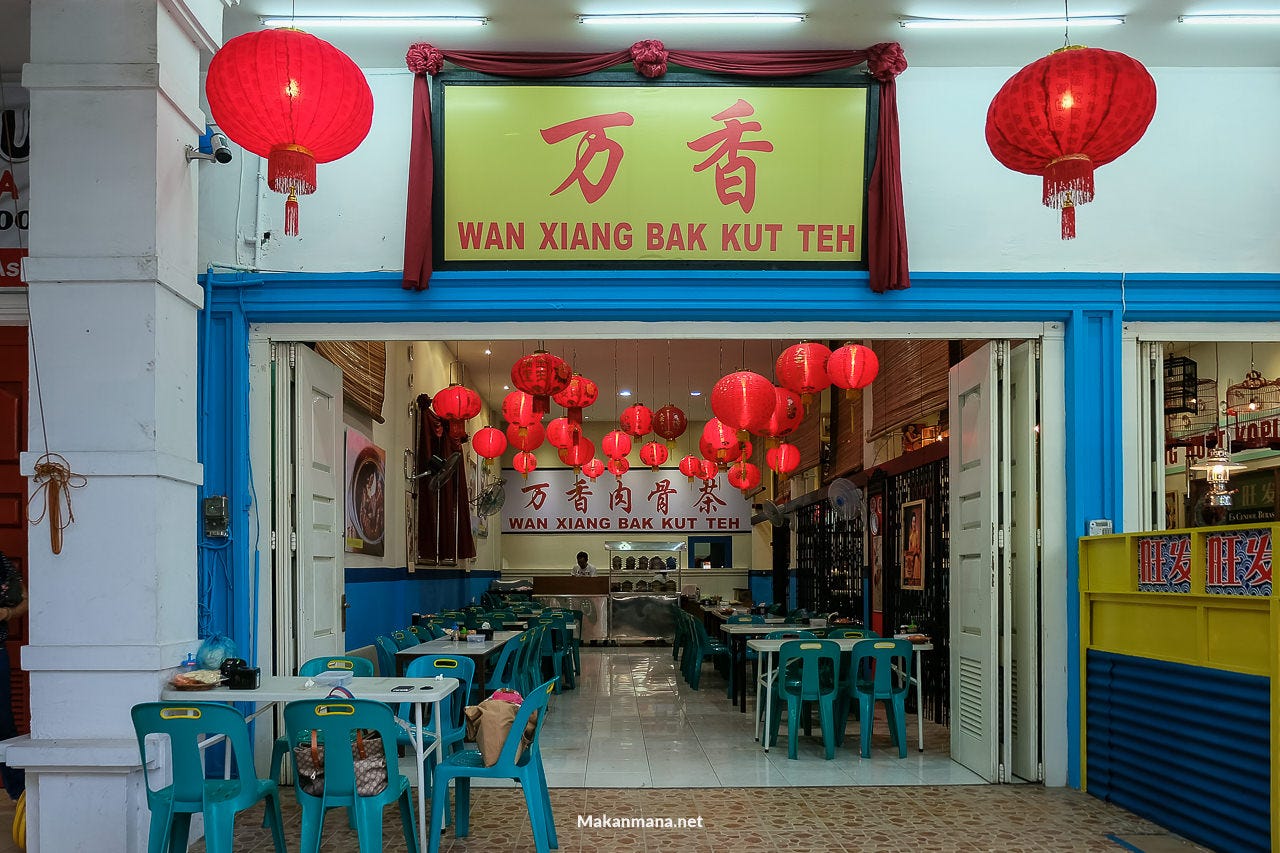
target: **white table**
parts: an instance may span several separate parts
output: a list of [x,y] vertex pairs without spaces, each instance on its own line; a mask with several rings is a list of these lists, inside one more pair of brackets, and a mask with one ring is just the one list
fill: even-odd
[[[765,730],[763,740],[760,736],[760,721],[757,717],[755,728],[755,740],[762,740],[764,750],[768,753],[770,740],[768,728],[771,713],[773,670],[774,661],[783,643],[791,641],[780,639],[771,640],[761,639],[752,639],[747,642],[747,647],[757,652],[760,657],[762,669],[761,675],[757,680],[756,708],[760,708],[761,692],[766,684],[771,687],[764,690]],[[914,663],[913,667],[915,674],[909,678],[916,688],[917,700],[918,748],[923,753],[923,709],[922,702],[921,653],[934,649],[932,643],[913,643]],[[834,638],[829,641],[839,644],[842,654],[851,653],[858,642],[881,640],[886,638],[867,637],[863,638]]]
[[[441,701],[457,689],[461,683],[458,679],[361,677],[352,679],[343,686],[357,698],[381,701],[393,706],[399,703],[411,703],[414,707],[415,726],[410,732],[415,751],[419,776],[417,797],[420,849],[427,850],[428,815],[425,809],[424,761],[426,752],[423,741],[423,708],[428,705],[434,705],[435,731],[442,732]],[[263,706],[253,713],[250,720],[277,704],[301,700],[319,700],[327,697],[333,687],[303,676],[263,676],[259,688],[252,690],[237,690],[221,687],[200,691],[167,688],[161,691],[161,698],[168,702],[216,701],[223,702],[252,702]],[[442,759],[442,741],[438,738],[431,748]],[[392,687],[409,684],[414,690],[394,693]],[[339,702],[344,697],[335,697]]]
[[733,669],[735,684],[735,695],[730,701],[737,701],[741,712],[746,713],[746,691],[745,680],[746,676],[745,653],[747,646],[745,642],[749,637],[758,636],[782,630],[795,631],[811,631],[810,626],[783,622],[767,623],[734,623],[724,622],[719,629],[728,636],[731,656],[730,665]]

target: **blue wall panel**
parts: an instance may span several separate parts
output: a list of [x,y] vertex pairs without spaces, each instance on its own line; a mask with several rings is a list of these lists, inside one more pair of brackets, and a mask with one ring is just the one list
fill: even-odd
[[430,569],[409,574],[404,568],[348,568],[345,573],[347,604],[346,646],[350,650],[373,644],[375,636],[406,627],[411,623],[413,613],[434,613],[463,606],[479,596],[500,573],[489,571],[465,572],[457,570]]
[[1087,658],[1087,792],[1141,815],[1194,841],[1218,850],[1263,851],[1270,849],[1270,819],[1269,680],[1265,677],[1089,650]]

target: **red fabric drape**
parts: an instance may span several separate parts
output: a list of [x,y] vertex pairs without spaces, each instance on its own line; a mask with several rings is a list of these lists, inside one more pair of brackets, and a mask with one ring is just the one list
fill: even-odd
[[660,41],[645,40],[632,45],[630,50],[599,54],[559,53],[513,53],[478,51],[442,51],[426,43],[413,44],[406,57],[407,66],[415,73],[403,288],[426,290],[432,272],[431,215],[433,184],[432,132],[426,75],[439,74],[445,60],[470,70],[516,77],[567,77],[581,75],[631,61],[639,74],[650,79],[662,76],[670,63],[708,72],[764,77],[799,76],[867,64],[869,72],[881,83],[876,158],[868,188],[868,261],[870,286],[875,293],[910,287],[900,167],[900,147],[894,78],[908,66],[898,43],[882,43],[865,50],[766,51],[762,52],[667,51]]
[[[418,560],[430,564],[449,564],[477,556],[470,523],[469,494],[463,465],[459,463],[451,479],[438,490],[430,489],[426,477],[418,481],[417,508]],[[426,463],[434,455],[444,459],[462,450],[462,439],[450,437],[448,423],[439,418],[430,408],[431,396],[423,394],[417,400],[420,427],[417,445],[417,457],[421,469],[425,469]]]

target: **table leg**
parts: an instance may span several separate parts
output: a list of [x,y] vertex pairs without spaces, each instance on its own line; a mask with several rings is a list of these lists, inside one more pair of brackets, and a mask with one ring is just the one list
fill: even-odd
[[745,684],[746,672],[746,635],[735,635],[734,644],[737,648],[737,655],[733,664],[736,668],[736,693],[739,704],[740,712],[746,713],[746,688]]
[[918,744],[918,751],[924,752],[923,735],[923,716],[922,691],[921,651],[915,650],[915,676],[917,700]]
[[[763,741],[764,751],[768,753],[771,741],[770,725],[771,719],[772,685],[776,676],[773,670],[773,653],[760,652],[767,660],[764,686],[765,690],[764,723],[764,736]],[[757,700],[757,709],[760,704]]]
[[[419,780],[417,800],[418,812],[420,851],[427,851],[427,832],[428,820],[425,810],[425,788],[426,782],[425,769],[425,758],[423,744],[424,737],[422,708],[424,703],[418,702],[415,706],[415,726],[416,730],[413,738],[418,769]],[[440,703],[436,701],[437,712]],[[440,731],[437,718],[437,731]]]

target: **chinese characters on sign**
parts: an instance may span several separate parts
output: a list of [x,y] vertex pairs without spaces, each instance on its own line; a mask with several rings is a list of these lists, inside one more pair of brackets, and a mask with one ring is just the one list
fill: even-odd
[[743,255],[761,255],[775,261],[862,261],[867,90],[858,88],[582,86],[452,86],[445,99],[445,215],[441,221],[443,260],[743,260]]
[[568,469],[537,469],[526,483],[516,476],[507,477],[507,496],[502,513],[502,532],[556,533],[594,531],[623,531],[750,532],[751,503],[721,478],[709,484],[699,480],[691,487],[677,469],[634,470],[619,479],[607,474],[594,483]]
[[1190,591],[1191,562],[1191,536],[1187,534],[1145,536],[1138,539],[1138,587],[1139,591],[1186,593]]
[[1272,545],[1270,531],[1266,529],[1252,529],[1209,534],[1206,538],[1206,592],[1212,594],[1270,596],[1272,589]]

